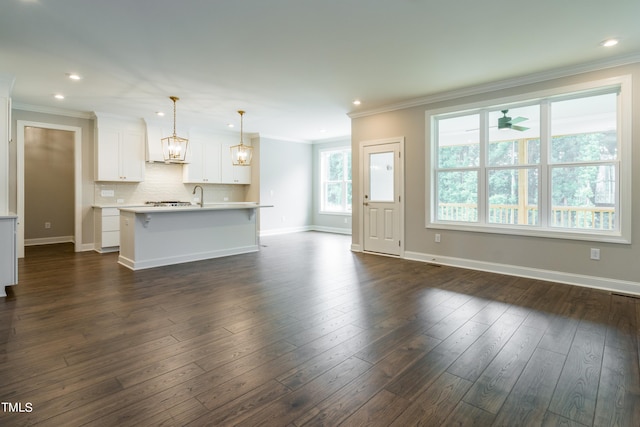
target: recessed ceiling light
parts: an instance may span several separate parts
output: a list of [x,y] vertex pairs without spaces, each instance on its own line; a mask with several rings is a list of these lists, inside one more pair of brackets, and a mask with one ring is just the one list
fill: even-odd
[[161,111],[157,111],[155,114],[160,117],[162,117],[166,114],[165,113]]
[[65,98],[64,95],[60,94],[54,94],[54,98],[58,99],[59,100],[63,100]]
[[234,124],[233,123],[229,123],[228,122],[227,127],[232,128],[234,127]]
[[361,105],[361,101],[356,99],[356,100],[353,101],[353,105]]
[[68,73],[66,74],[69,79],[76,81],[81,80],[82,78],[79,74],[75,73]]
[[618,39],[608,39],[601,42],[601,45],[605,47],[611,47],[616,45],[620,42],[619,41]]

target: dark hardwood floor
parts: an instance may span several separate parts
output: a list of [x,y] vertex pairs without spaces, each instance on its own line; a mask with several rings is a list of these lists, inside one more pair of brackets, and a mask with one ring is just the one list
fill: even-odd
[[257,426],[411,426],[469,425],[486,426],[638,426],[640,422],[639,328],[640,300],[591,289],[350,252],[349,236],[312,232],[262,238],[261,252],[135,272],[116,264],[117,254],[73,253],[70,245],[30,247],[19,265],[20,282],[0,304],[0,426],[34,425],[55,426]]

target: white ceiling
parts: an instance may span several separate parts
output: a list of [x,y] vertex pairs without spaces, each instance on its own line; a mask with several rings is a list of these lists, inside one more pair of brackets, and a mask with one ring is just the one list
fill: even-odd
[[[244,130],[265,136],[300,141],[313,141],[349,135],[351,123],[347,113],[374,109],[440,93],[575,66],[638,56],[640,52],[640,0],[583,0],[579,1],[535,0],[197,0],[2,0],[0,15],[0,72],[16,77],[12,93],[14,107],[69,110],[75,112],[102,112],[148,118],[161,110],[168,113],[163,120],[172,121],[171,95],[179,96],[177,125],[225,129],[228,122],[239,124],[238,108],[246,110]],[[611,37],[621,38],[618,46],[606,49],[599,42]],[[74,71],[84,78],[74,83],[65,76]],[[58,102],[52,94],[63,93],[66,98]],[[362,99],[362,106],[353,106],[353,99]]]

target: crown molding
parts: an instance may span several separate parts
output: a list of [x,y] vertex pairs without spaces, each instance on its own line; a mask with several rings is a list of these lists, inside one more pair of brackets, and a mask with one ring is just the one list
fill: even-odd
[[68,117],[84,119],[94,119],[95,117],[94,112],[85,112],[61,109],[62,108],[40,106],[29,104],[13,102],[12,109],[19,110],[40,113],[49,114]]
[[409,108],[481,94],[547,81],[559,78],[572,76],[636,63],[640,63],[640,52],[629,55],[591,62],[517,77],[498,81],[434,94],[408,100],[368,110],[348,113],[347,115],[352,119]]

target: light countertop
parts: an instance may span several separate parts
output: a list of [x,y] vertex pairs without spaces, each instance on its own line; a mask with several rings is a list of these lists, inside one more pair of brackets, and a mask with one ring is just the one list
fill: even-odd
[[125,212],[142,213],[182,212],[206,211],[225,210],[250,209],[269,207],[274,205],[262,205],[255,202],[224,202],[222,203],[217,203],[205,204],[202,208],[198,205],[182,206],[170,206],[154,207],[150,206],[136,207],[121,207],[120,210]]

